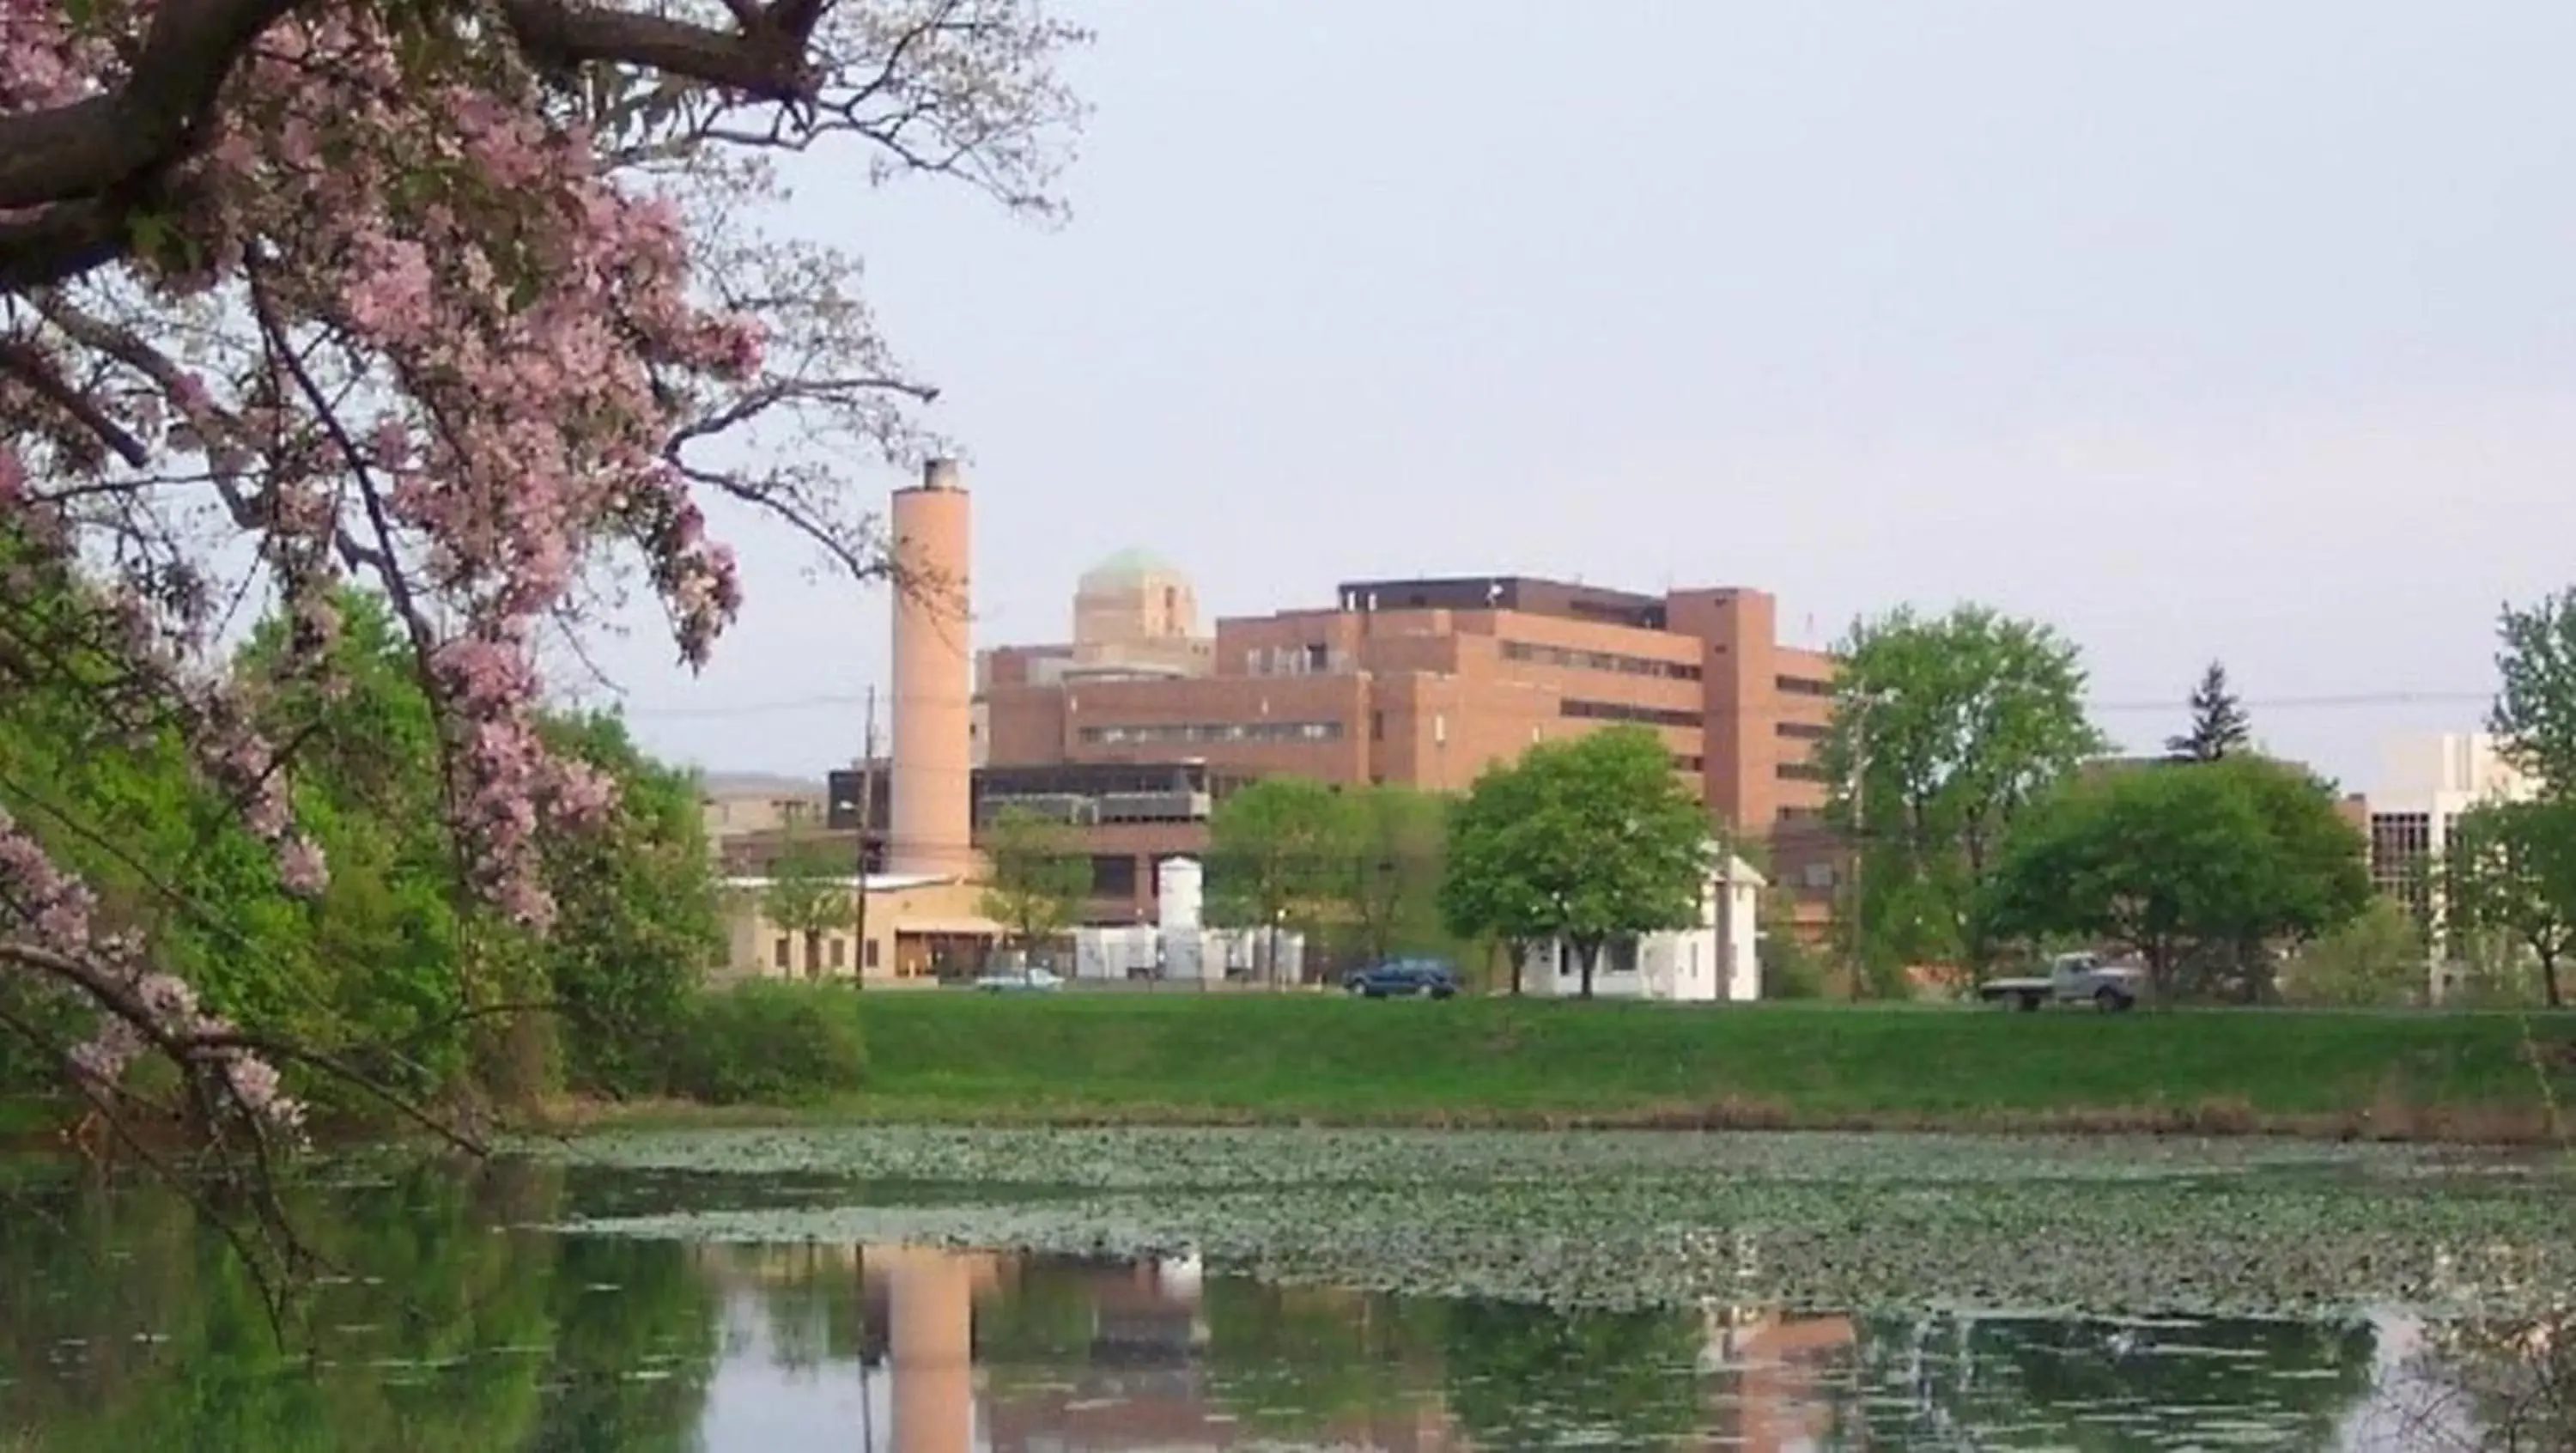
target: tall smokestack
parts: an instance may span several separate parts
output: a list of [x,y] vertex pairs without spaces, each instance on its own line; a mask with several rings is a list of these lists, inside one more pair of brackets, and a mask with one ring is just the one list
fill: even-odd
[[894,556],[898,569],[892,617],[893,694],[889,869],[897,873],[961,875],[975,871],[971,840],[972,673],[969,602],[970,501],[951,459],[928,462],[921,485],[895,492],[891,509]]

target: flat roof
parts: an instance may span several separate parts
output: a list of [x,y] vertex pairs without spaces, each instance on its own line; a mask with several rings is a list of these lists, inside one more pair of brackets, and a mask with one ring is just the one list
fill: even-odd
[[1345,581],[1337,587],[1339,608],[1346,611],[1393,609],[1509,610],[1581,620],[1603,621],[1643,629],[1666,629],[1665,597],[1527,575],[1473,575],[1467,576]]
[[[898,891],[963,881],[958,875],[926,874],[886,874],[868,874],[865,890],[872,893]],[[728,876],[720,880],[721,886],[731,889],[766,889],[776,880],[768,875],[743,876]],[[829,880],[843,886],[858,886],[859,880],[857,874],[835,876]]]

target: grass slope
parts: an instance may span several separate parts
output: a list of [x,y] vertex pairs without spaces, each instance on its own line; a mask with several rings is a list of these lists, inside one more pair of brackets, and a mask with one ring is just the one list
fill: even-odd
[[1334,996],[885,993],[853,997],[870,1047],[870,1092],[834,1112],[872,1119],[1688,1126],[1789,1126],[2166,1129],[2512,1140],[2554,1139],[2555,1106],[2576,1090],[2576,1016],[2298,1012],[2041,1013],[1796,1004],[1712,1008],[1494,1000],[1366,1003]]

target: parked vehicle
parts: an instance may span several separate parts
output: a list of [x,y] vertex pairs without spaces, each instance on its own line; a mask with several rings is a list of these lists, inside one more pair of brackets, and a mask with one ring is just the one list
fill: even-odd
[[1043,967],[1002,968],[986,973],[973,982],[979,991],[991,993],[1018,992],[1053,992],[1060,988],[1063,981],[1057,974]]
[[2086,952],[2057,955],[2046,977],[2001,978],[1981,983],[1976,990],[1981,1001],[2007,1003],[2024,1012],[2037,1011],[2044,1003],[2091,1004],[2107,1013],[2130,1010],[2144,991],[2146,974],[2140,968],[2107,964],[2099,954]]
[[1344,979],[1346,991],[1368,998],[1427,996],[1436,999],[1448,999],[1459,991],[1454,969],[1443,961],[1414,959],[1392,961],[1353,972]]

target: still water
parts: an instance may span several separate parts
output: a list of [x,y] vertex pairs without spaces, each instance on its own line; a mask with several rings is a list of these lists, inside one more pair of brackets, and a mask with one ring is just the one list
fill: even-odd
[[2409,1315],[2089,1318],[2030,1309],[1816,1312],[1720,1301],[1648,1311],[1575,1311],[1520,1301],[1280,1285],[1191,1256],[1030,1255],[824,1241],[728,1244],[543,1230],[592,1208],[688,1202],[703,1190],[631,1170],[509,1163],[406,1170],[300,1196],[293,1211],[313,1257],[303,1294],[277,1318],[238,1254],[172,1196],[41,1184],[11,1189],[1,1232],[0,1450],[547,1450],[551,1453],[1227,1449],[2439,1448],[2480,1446],[2510,1416],[2528,1447],[2554,1447],[2565,1404],[2528,1370],[2565,1352],[2529,1325],[2430,1330]]

